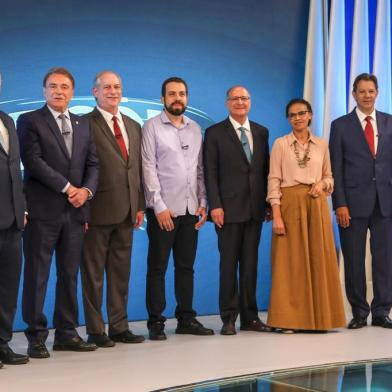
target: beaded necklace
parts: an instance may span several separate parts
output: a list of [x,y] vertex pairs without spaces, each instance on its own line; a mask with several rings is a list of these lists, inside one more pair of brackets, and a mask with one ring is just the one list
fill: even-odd
[[294,147],[294,151],[297,163],[300,168],[304,168],[307,166],[307,162],[311,159],[309,155],[310,155],[310,145],[311,145],[310,141],[308,141],[308,145],[302,158],[302,160],[300,157],[298,148],[297,143],[299,142],[295,141],[294,141],[293,145]]

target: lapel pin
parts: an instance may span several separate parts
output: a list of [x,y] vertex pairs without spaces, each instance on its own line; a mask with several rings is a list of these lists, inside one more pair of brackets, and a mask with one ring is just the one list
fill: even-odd
[[74,123],[77,125],[80,123],[77,121]]

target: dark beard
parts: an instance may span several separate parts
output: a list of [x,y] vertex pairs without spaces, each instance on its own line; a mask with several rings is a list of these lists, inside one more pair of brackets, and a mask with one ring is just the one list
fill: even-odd
[[186,106],[183,106],[180,110],[179,108],[173,109],[172,105],[173,105],[179,102],[175,102],[170,106],[164,105],[166,111],[175,116],[179,116],[183,114],[186,110]]

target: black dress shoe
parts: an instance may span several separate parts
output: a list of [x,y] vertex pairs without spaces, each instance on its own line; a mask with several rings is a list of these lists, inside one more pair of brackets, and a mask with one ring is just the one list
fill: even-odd
[[44,342],[36,342],[34,343],[29,343],[27,351],[28,356],[31,358],[42,359],[51,357],[46,347]]
[[0,358],[1,362],[5,364],[12,365],[26,364],[29,360],[28,356],[20,354],[14,353],[10,347],[6,346],[7,347],[0,347]]
[[176,334],[181,334],[202,335],[200,336],[214,335],[214,331],[211,329],[204,327],[199,321],[194,318],[189,320],[184,320],[178,321],[177,327],[175,331]]
[[97,347],[106,348],[112,347],[115,346],[115,342],[106,335],[106,333],[101,333],[103,334],[89,334],[87,341],[89,343],[94,343]]
[[140,343],[144,341],[145,340],[144,336],[140,335],[136,335],[131,332],[133,331],[127,330],[117,334],[113,335],[109,335],[110,339],[115,342],[128,343]]
[[77,336],[74,337],[66,340],[62,340],[60,341],[55,339],[53,346],[53,350],[56,351],[75,351],[80,352],[95,351],[97,348],[96,344],[92,343],[85,342],[81,337]]
[[379,326],[383,328],[392,329],[392,320],[387,316],[383,316],[385,317],[374,317],[372,320],[372,326]]
[[167,339],[166,335],[164,331],[164,323],[162,322],[156,322],[154,323],[153,323],[148,326],[149,332],[149,336],[150,340],[156,340],[158,341]]
[[224,323],[221,329],[220,334],[223,335],[236,335],[236,331],[234,323],[230,322],[226,322],[228,323]]
[[367,325],[367,321],[366,318],[356,317],[354,317],[349,323],[347,327],[349,329],[359,329]]
[[265,332],[272,332],[273,330],[273,328],[265,324],[259,319],[255,319],[245,324],[241,325],[240,330],[246,331]]

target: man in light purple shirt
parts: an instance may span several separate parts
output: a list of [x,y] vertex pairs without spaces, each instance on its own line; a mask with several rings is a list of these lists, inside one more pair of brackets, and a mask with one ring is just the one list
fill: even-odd
[[173,250],[175,273],[175,293],[177,301],[175,315],[178,320],[176,334],[213,335],[213,330],[206,328],[195,319],[196,313],[192,308],[193,296],[194,264],[196,253],[198,231],[206,221],[206,207],[207,203],[202,162],[202,134],[198,124],[184,115],[188,100],[188,89],[185,81],[177,77],[172,77],[163,82],[161,101],[164,105],[162,113],[146,122],[142,132],[142,157],[143,177],[146,201],[147,231],[149,239],[146,300],[149,317],[147,324],[150,340],[165,340],[164,323],[166,319],[162,314],[166,306],[165,293],[165,275],[171,250]]

